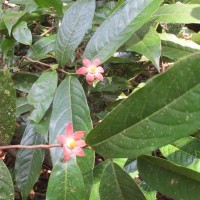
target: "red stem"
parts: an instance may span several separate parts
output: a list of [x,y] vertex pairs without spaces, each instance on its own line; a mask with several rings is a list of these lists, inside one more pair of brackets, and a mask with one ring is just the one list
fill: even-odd
[[27,149],[31,149],[42,148],[47,149],[57,147],[62,147],[62,145],[60,144],[52,144],[48,145],[40,144],[38,145],[14,145],[0,146],[0,150],[5,149],[16,149],[20,148]]

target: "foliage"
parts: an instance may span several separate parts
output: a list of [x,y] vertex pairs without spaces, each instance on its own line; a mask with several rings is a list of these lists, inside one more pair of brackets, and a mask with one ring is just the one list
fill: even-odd
[[157,192],[174,199],[195,200],[200,194],[200,155],[199,151],[200,101],[200,1],[196,0],[184,0],[180,1],[170,0],[120,0],[116,1],[94,0],[12,0],[8,1],[0,1],[1,8],[0,19],[0,52],[1,56],[0,79],[0,145],[14,144],[13,136],[20,138],[19,129],[23,131],[20,145],[39,145],[48,146],[49,150],[39,149],[21,149],[17,151],[15,165],[15,176],[11,175],[6,165],[0,159],[0,199],[14,199],[14,188],[18,188],[23,200],[27,199],[40,175],[44,160],[49,160],[51,173],[47,187],[46,200],[105,200],[109,199],[128,200],[134,199],[141,200],[155,200]]

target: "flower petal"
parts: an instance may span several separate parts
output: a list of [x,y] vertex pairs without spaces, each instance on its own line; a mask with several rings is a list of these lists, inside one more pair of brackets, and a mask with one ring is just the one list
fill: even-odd
[[66,137],[62,135],[58,135],[60,136],[57,136],[57,139],[62,145],[65,144],[66,140]]
[[96,71],[95,76],[98,80],[103,81],[104,79],[103,75],[101,73],[97,72]]
[[84,152],[80,147],[76,147],[73,151],[74,154],[78,156],[85,156],[85,154]]
[[82,149],[82,147],[86,146],[86,144],[84,140],[77,140],[76,143],[76,147],[81,147]]
[[92,62],[91,64],[91,61],[86,58],[82,58],[84,59],[82,60],[84,65],[86,66],[84,67],[88,67],[91,66]]
[[86,81],[90,84],[92,84],[94,80],[94,75],[89,73],[86,75]]
[[71,122],[67,124],[66,129],[66,138],[69,139],[67,138],[72,138],[73,136],[73,127]]
[[74,140],[80,140],[86,132],[84,131],[78,131],[74,133]]
[[96,68],[96,72],[103,73],[104,73],[104,69],[100,66]]
[[67,148],[64,146],[63,149],[64,157],[63,161],[68,161],[71,157],[71,151]]
[[100,63],[100,59],[94,59],[96,60],[92,61],[92,65],[96,66],[96,67],[100,65],[101,61]]
[[76,74],[83,74],[83,75],[87,73],[88,71],[89,70],[85,67],[83,67],[79,68],[77,71],[76,69]]

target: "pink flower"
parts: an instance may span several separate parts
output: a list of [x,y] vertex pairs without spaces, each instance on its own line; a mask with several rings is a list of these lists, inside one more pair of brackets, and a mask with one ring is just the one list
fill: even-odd
[[100,63],[100,60],[98,59],[96,59],[93,61],[92,62],[86,58],[83,58],[83,64],[85,65],[77,70],[76,71],[77,74],[80,74],[85,75],[86,73],[86,82],[87,80],[88,84],[92,84],[93,83],[95,78],[96,78],[101,81],[103,81],[103,79],[104,79],[102,74],[100,73],[104,73],[104,69],[100,66],[99,67]]
[[78,131],[73,133],[73,128],[71,123],[69,123],[66,127],[66,136],[63,135],[57,136],[57,140],[62,144],[64,156],[64,160],[62,161],[68,161],[71,157],[71,156],[75,155],[80,156],[85,156],[85,154],[83,150],[82,151],[82,147],[86,146],[86,144],[84,140],[81,140],[81,139],[85,133],[85,131]]

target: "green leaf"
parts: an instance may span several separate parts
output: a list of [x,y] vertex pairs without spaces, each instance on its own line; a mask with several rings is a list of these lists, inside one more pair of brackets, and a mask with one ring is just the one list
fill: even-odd
[[81,171],[83,178],[85,186],[85,200],[88,200],[90,196],[91,191],[93,183],[93,170],[94,166],[95,152],[92,150],[85,149],[84,151],[86,156],[82,157],[77,157],[77,164],[79,167]]
[[17,98],[16,105],[16,115],[18,118],[21,114],[31,111],[34,107],[32,105],[28,104],[27,97],[19,97],[21,98]]
[[57,11],[60,13],[62,13],[62,1],[60,0],[34,0],[37,4],[38,6],[47,8],[52,7]]
[[146,200],[156,200],[156,199],[157,192],[156,191],[151,189],[143,180],[139,186],[142,191],[144,194],[146,198]]
[[34,106],[35,109],[33,111],[30,115],[29,119],[30,119],[37,123],[41,120],[49,107],[52,101],[57,87],[58,77],[56,72],[44,72],[39,78],[33,85],[28,95],[28,103]]
[[21,21],[23,22],[21,22],[14,27],[12,33],[14,38],[19,42],[26,45],[31,45],[32,43],[32,34],[30,30],[27,25],[27,22]]
[[131,89],[133,88],[132,84],[128,81],[120,77],[112,76],[114,77],[105,77],[103,82],[101,81],[98,82],[95,87],[92,91],[105,92],[105,91],[108,92],[114,92],[126,90]]
[[67,63],[73,62],[74,58],[74,52],[82,40],[87,30],[91,27],[94,14],[95,6],[95,1],[93,0],[79,0],[70,7],[66,12],[64,16],[60,27],[58,31],[55,52],[56,58],[60,66],[65,66],[66,62]]
[[106,161],[101,162],[99,165],[95,166],[93,173],[94,181],[93,180],[93,185],[90,197],[90,200],[99,200],[100,198],[99,193],[99,189],[101,177],[104,170],[110,163],[110,161],[108,160],[104,160]]
[[[40,172],[42,165],[45,153],[44,149],[19,149],[17,153],[15,166],[16,174],[16,182],[19,189],[22,195],[22,200],[26,200],[30,192],[40,175]],[[37,134],[34,130],[34,124],[29,123],[26,128],[21,142],[20,144],[23,145],[30,145],[43,144],[45,141],[43,137],[39,134]]]
[[200,140],[194,137],[190,136],[189,137],[185,137],[175,141],[171,144],[178,148],[196,157],[200,159]]
[[63,163],[58,160],[55,164],[50,177],[47,190],[47,195],[46,200],[85,200],[85,188],[83,178],[80,170],[78,166],[74,157],[68,161],[64,163]]
[[[80,83],[77,78],[73,77],[70,76],[63,81],[62,82],[57,89],[53,103],[52,115],[51,117],[49,135],[49,140],[51,144],[57,143],[56,137],[59,135],[64,135],[66,126],[70,121],[73,125],[74,131],[83,131],[81,130],[88,132],[92,129],[92,123],[91,121],[89,108],[87,104],[87,102],[84,91]],[[55,149],[51,149],[51,155],[53,163],[53,165],[58,158],[62,158],[63,154],[62,149],[60,148],[53,148]]]
[[28,93],[30,90],[35,81],[39,78],[38,77],[32,74],[24,73],[15,73],[13,77],[12,78],[16,89],[23,92]]
[[125,164],[127,160],[127,158],[114,158],[112,161],[123,169]]
[[15,46],[15,40],[12,38],[4,38],[1,43],[1,50],[3,54],[3,59],[4,61],[11,50],[12,52]]
[[44,116],[38,124],[35,124],[35,128],[34,126],[36,132],[40,134],[44,137],[47,142],[48,140],[48,132],[50,121],[51,116],[52,112],[52,108],[50,107],[47,111]]
[[153,19],[159,22],[174,23],[200,23],[200,5],[196,4],[182,4],[178,3],[180,4],[173,4],[161,6],[157,12],[153,15]]
[[49,57],[48,53],[54,50],[55,48],[55,44],[56,36],[55,34],[47,37],[42,38],[33,44],[28,51],[27,54],[28,57],[34,60],[39,60]]
[[[182,138],[184,139],[180,139],[180,141],[176,141],[176,145],[172,144],[170,144],[160,148],[160,150],[164,157],[168,158],[166,159],[178,165],[180,165],[186,167],[195,171],[200,172],[200,168],[199,170],[200,164],[200,159],[195,156],[196,152],[198,152],[200,149],[199,147],[195,148],[193,146],[194,140],[196,143],[198,142],[200,145],[200,141],[197,139],[196,139],[197,141],[195,141],[195,139],[189,140],[186,138]],[[180,148],[176,147],[180,145],[182,146],[184,144],[192,147],[189,149],[193,149],[193,152],[191,153],[187,152],[187,149],[185,148],[182,149],[180,146]]]
[[98,29],[95,33],[92,38],[89,42],[84,53],[84,56],[92,60],[96,58],[100,59],[102,63],[112,56],[119,47],[130,38],[132,34],[140,28],[158,8],[162,1],[162,0],[153,1],[155,0],[134,1],[132,0],[127,0],[116,9],[104,22]]
[[140,175],[145,182],[151,187],[160,192],[163,194],[175,199],[192,200],[196,200],[196,199],[200,194],[200,174],[192,170],[182,167],[175,165],[168,161],[162,159],[149,156],[142,156],[138,158],[138,167]]
[[3,71],[0,70],[0,115],[0,145],[4,145],[9,144],[11,139],[13,136],[15,128],[15,121],[16,103],[16,98],[15,89],[14,89],[12,80],[8,71],[7,70]]
[[143,194],[140,189],[130,176],[125,172],[119,166],[114,163],[110,163],[106,168],[103,173],[102,176],[99,189],[100,193],[100,199],[107,200],[113,199],[120,200],[136,199],[139,200],[145,200],[145,198]]
[[0,199],[13,200],[14,200],[14,188],[11,176],[6,166],[2,160],[0,158]]
[[196,53],[185,58],[177,62],[165,73],[151,80],[142,88],[133,93],[125,100],[120,103],[110,114],[105,117],[103,121],[90,132],[86,139],[86,143],[101,155],[107,157],[127,157],[132,158],[152,151],[160,147],[170,143],[178,139],[192,134],[199,129],[200,105],[197,101],[200,101],[200,97],[199,93],[200,89],[200,70],[199,66],[200,58],[200,53]]
[[6,13],[3,17],[3,21],[4,21],[6,27],[7,27],[9,35],[11,34],[11,31],[13,27],[23,15],[25,15],[26,12],[24,11],[14,11]]
[[190,40],[181,39],[176,37],[175,35],[171,34],[164,33],[159,35],[162,41],[162,55],[174,60],[176,60],[182,57],[186,56],[190,53],[191,53],[195,52],[200,51],[200,45],[197,44]]
[[143,55],[149,59],[156,67],[158,70],[159,72],[160,68],[160,64],[161,46],[161,41],[159,36],[155,29],[152,27],[149,28],[149,26],[142,26],[142,28],[137,31],[132,35],[130,40],[126,43],[128,43],[128,47],[126,50],[130,51],[134,51]]

